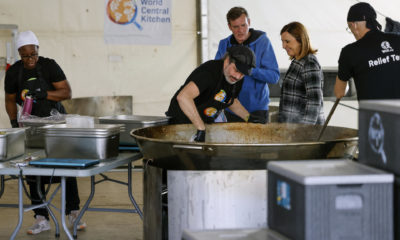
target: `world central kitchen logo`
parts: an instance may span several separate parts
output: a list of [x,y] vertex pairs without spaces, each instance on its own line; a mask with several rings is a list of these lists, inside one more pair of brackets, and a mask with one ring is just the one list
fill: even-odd
[[139,3],[135,0],[109,0],[107,6],[107,15],[110,20],[115,23],[121,25],[134,24],[139,30],[143,29],[142,25],[149,23],[170,23],[170,10],[165,1],[166,0],[141,0]]
[[384,151],[384,139],[385,133],[380,115],[376,112],[370,119],[369,127],[368,132],[368,139],[371,149],[376,153],[381,155],[382,162],[386,165],[387,161],[386,155]]
[[389,42],[388,41],[384,41],[381,43],[382,53],[393,52],[393,48],[391,47]]

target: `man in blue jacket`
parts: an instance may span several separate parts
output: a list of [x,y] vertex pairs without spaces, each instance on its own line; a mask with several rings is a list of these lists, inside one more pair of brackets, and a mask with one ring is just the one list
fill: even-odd
[[[276,58],[270,41],[264,32],[250,28],[250,20],[246,9],[239,7],[232,7],[227,14],[227,20],[229,29],[232,31],[232,35],[220,41],[215,59],[221,59],[228,48],[234,45],[244,45],[252,49],[256,56],[256,68],[254,68],[249,76],[245,76],[242,89],[239,95],[239,100],[246,109],[253,115],[264,117],[268,122],[269,89],[267,84],[276,84],[279,79],[279,70]],[[228,122],[240,122],[244,120],[227,110],[225,113]]]

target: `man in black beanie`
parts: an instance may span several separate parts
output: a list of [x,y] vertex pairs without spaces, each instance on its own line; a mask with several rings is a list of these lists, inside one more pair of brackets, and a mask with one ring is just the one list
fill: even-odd
[[244,75],[250,75],[253,68],[256,67],[256,59],[253,51],[245,46],[237,45],[228,48],[226,53],[222,59],[208,61],[202,64],[191,73],[184,83],[172,98],[166,115],[171,117],[170,122],[173,124],[182,124],[193,123],[197,131],[190,141],[205,142],[206,137],[206,125],[214,122],[223,109],[229,108],[233,112],[247,122],[260,123],[265,123],[265,119],[257,115],[251,114],[243,107],[238,98],[243,82]]
[[376,19],[376,12],[370,4],[364,2],[360,2],[352,6],[349,10],[347,18],[347,22],[348,28],[354,36],[357,41],[346,46],[342,50],[340,54],[338,72],[334,91],[337,98],[344,97],[348,81],[353,77],[356,87],[358,100],[373,99],[396,99],[400,98],[400,36],[393,34],[380,32],[381,26]]

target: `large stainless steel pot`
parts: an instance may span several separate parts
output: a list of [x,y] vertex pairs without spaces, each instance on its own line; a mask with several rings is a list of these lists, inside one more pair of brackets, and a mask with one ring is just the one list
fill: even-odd
[[298,124],[291,124],[271,123],[267,125],[247,123],[220,123],[206,126],[206,143],[196,143],[187,141],[196,131],[192,124],[158,126],[133,130],[131,134],[136,140],[145,158],[151,160],[154,166],[172,170],[228,170],[265,169],[268,160],[287,160],[333,158],[340,158],[354,154],[357,147],[357,130],[348,128],[329,126],[326,129],[323,137],[320,141],[316,141],[322,126]]

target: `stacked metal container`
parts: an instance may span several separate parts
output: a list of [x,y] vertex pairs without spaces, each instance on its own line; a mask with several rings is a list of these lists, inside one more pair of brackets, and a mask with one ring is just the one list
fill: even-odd
[[25,150],[25,132],[26,128],[13,128],[11,129],[0,129],[0,160],[7,160],[24,154]]
[[70,127],[65,124],[59,124],[55,125],[49,125],[39,128],[43,132],[45,145],[44,147],[48,158],[66,158],[89,159],[105,159],[118,156],[119,138],[123,125],[113,124],[95,124],[93,128],[88,128]]
[[27,127],[25,143],[26,148],[44,148],[44,138],[43,134],[39,131],[39,127],[40,128],[47,125],[61,124],[65,123],[65,120],[56,120],[36,119],[29,119],[25,120],[18,121],[23,127]]
[[141,128],[153,126],[166,125],[169,121],[169,117],[155,116],[130,115],[129,115],[116,115],[112,116],[99,117],[99,123],[104,124],[121,124],[125,125],[125,131],[121,132],[120,139],[120,145],[136,145],[136,141],[130,134],[131,130]]

